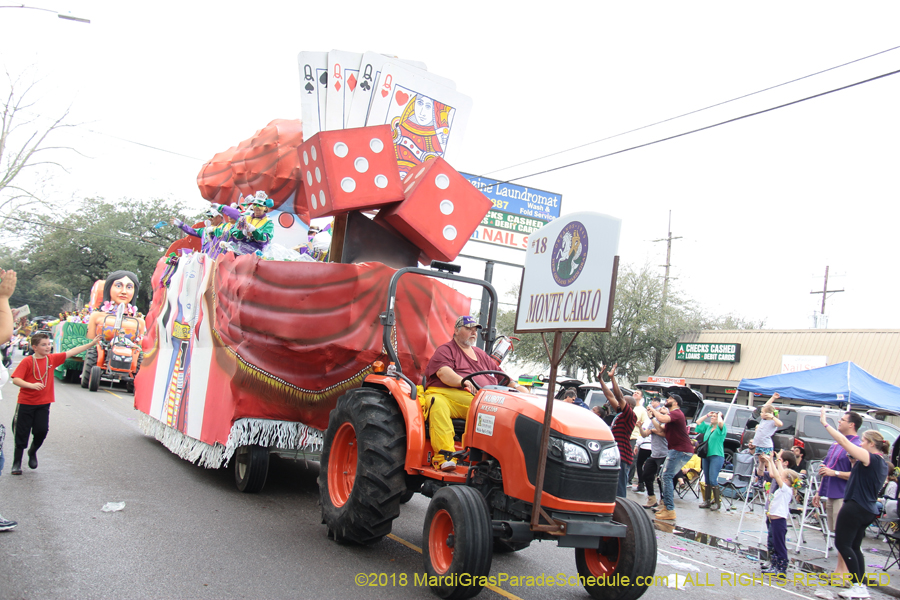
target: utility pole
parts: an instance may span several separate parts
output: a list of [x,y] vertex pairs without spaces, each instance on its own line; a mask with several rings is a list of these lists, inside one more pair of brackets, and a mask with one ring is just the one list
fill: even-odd
[[[668,288],[670,278],[671,258],[672,241],[676,239],[681,239],[681,236],[673,237],[671,229],[671,210],[669,211],[668,232],[667,238],[653,240],[654,243],[663,241],[667,242],[666,261],[664,265],[659,265],[665,267],[664,283],[662,295],[662,322],[663,330],[665,330],[667,322],[666,313],[665,309],[667,304]],[[654,360],[654,373],[658,370],[661,364],[662,358],[662,349],[656,346]]]
[[662,266],[665,268],[664,283],[662,298],[662,307],[665,308],[667,301],[668,286],[670,277],[671,255],[672,241],[676,239],[681,239],[681,236],[673,237],[671,230],[671,209],[669,215],[668,235],[667,238],[653,240],[654,243],[658,242],[667,241],[667,246],[666,263]]
[[822,294],[822,300],[820,316],[824,319],[825,313],[825,309],[826,299],[828,294],[837,293],[846,291],[842,289],[838,290],[828,290],[828,284],[829,266],[826,266],[824,279],[824,283],[822,291],[811,291],[810,294]]

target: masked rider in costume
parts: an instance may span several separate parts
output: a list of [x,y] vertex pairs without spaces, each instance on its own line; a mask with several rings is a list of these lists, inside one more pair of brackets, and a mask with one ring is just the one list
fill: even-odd
[[187,225],[177,218],[172,219],[171,223],[181,229],[185,234],[201,238],[201,251],[214,258],[220,253],[219,244],[223,231],[224,217],[220,213],[211,207],[204,212],[204,227],[196,229]]
[[257,253],[261,256],[271,241],[274,233],[274,222],[266,218],[266,213],[275,203],[262,191],[257,191],[255,195],[244,199],[251,211],[250,215],[242,213],[231,207],[222,206],[216,207],[226,216],[237,220],[228,233],[228,240],[234,247],[237,254],[250,254]]

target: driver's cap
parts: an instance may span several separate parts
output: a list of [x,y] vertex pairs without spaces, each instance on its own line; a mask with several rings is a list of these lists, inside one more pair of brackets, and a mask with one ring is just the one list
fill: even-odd
[[475,327],[481,329],[482,327],[473,316],[460,316],[457,320],[455,326],[456,329],[463,327]]

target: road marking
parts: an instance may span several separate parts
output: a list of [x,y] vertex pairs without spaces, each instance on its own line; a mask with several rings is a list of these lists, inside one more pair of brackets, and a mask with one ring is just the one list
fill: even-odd
[[103,391],[112,395],[117,398],[122,399],[122,397],[108,390],[104,389]]
[[[658,552],[681,560],[687,560],[702,565],[711,569],[718,570],[723,573],[728,573],[732,575],[737,576],[736,572],[729,571],[682,555],[668,552],[658,549]],[[763,585],[794,595],[805,600],[809,600],[810,597],[791,590],[786,589],[780,586],[776,586],[765,582]]]
[[399,537],[392,533],[389,533],[386,537],[390,538],[415,551],[421,554],[423,553],[422,549],[415,545]]
[[[485,585],[484,587],[498,594],[511,600],[523,600],[522,598],[493,585]],[[391,533],[385,536],[421,554],[423,553],[422,549],[415,545]]]

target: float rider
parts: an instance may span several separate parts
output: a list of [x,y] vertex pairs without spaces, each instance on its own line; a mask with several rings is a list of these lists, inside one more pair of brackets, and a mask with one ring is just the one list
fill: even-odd
[[224,221],[224,217],[214,208],[210,207],[203,213],[204,223],[204,227],[196,228],[190,227],[177,218],[172,219],[171,224],[179,228],[188,235],[201,238],[201,251],[213,258],[218,255],[218,244]]
[[271,241],[274,233],[274,222],[267,218],[266,212],[274,206],[273,201],[262,191],[257,191],[255,195],[244,198],[244,201],[250,210],[250,214],[243,214],[239,211],[231,207],[221,206],[217,208],[226,216],[237,220],[228,233],[228,240],[233,241],[241,254],[262,253]]
[[[465,418],[476,390],[471,380],[462,382],[464,378],[474,372],[500,369],[496,361],[475,345],[477,340],[477,330],[482,327],[473,316],[461,316],[456,320],[453,338],[437,348],[426,368],[426,387],[419,396],[427,419],[430,424],[430,438],[433,451],[432,465],[443,472],[456,470],[456,460],[445,455],[443,451],[453,452],[455,448],[452,418]],[[474,378],[478,386],[497,385],[497,379],[492,375],[480,375]],[[526,388],[515,384],[517,391],[527,393]]]

